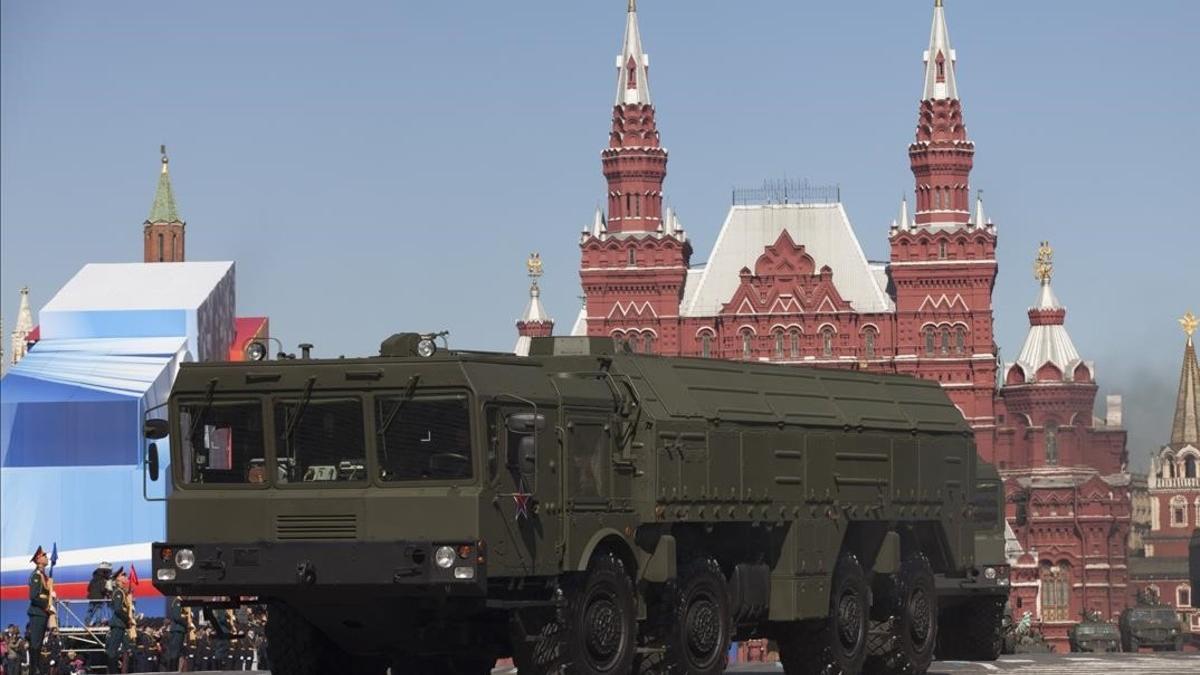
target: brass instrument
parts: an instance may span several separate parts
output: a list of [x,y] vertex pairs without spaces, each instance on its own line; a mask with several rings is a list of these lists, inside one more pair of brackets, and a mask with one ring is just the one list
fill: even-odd
[[186,635],[185,639],[187,643],[194,644],[197,638],[196,625],[193,618],[192,609],[190,606],[184,606],[181,610],[182,615],[185,620],[186,626]]
[[59,627],[57,614],[55,604],[57,597],[54,590],[53,579],[48,577],[39,569],[37,573],[41,576],[43,588],[43,592],[40,597],[44,598],[47,602],[48,619],[47,622],[47,630],[56,629]]
[[136,640],[137,632],[135,619],[133,613],[132,594],[132,590],[127,590],[123,596],[123,605],[122,609],[128,626],[127,631],[127,637],[132,641]]

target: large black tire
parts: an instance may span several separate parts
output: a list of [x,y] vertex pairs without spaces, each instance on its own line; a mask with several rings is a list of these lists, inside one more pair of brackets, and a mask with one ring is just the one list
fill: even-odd
[[347,671],[345,657],[321,632],[299,613],[282,603],[271,603],[268,608],[268,616],[266,627],[267,648],[273,675],[321,675]]
[[868,656],[864,666],[864,673],[872,674],[923,675],[932,663],[937,642],[938,613],[935,583],[931,567],[925,555],[916,555],[905,561],[897,572],[881,584],[883,593],[875,595],[875,613],[884,615],[888,627],[886,645],[880,654]]
[[522,674],[561,673],[568,675],[627,675],[632,671],[636,652],[637,624],[633,584],[620,559],[610,553],[601,553],[593,559],[586,573],[563,581],[564,605],[550,616],[531,611],[514,618],[510,634],[515,663]]
[[870,609],[870,592],[863,570],[856,557],[845,553],[835,568],[831,590],[829,616],[824,619],[797,623],[777,632],[776,638],[784,671],[788,675],[857,675],[862,669],[867,651],[867,631]]
[[1004,610],[1003,599],[979,598],[970,601],[942,614],[939,629],[937,655],[938,659],[951,659],[973,661],[996,661],[1004,648],[1004,640],[1002,624]]
[[726,581],[720,565],[712,558],[702,558],[692,562],[682,571],[672,592],[666,594],[670,604],[670,622],[665,631],[665,672],[674,675],[719,675],[725,671],[732,634],[731,608]]

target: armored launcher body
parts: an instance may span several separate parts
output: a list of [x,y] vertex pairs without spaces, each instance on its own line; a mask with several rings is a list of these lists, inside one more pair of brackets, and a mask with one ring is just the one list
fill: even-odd
[[535,338],[531,357],[450,351],[419,358],[415,341],[404,334],[388,340],[378,358],[183,365],[171,396],[172,491],[168,499],[168,542],[154,544],[155,585],[165,594],[271,603],[269,645],[280,672],[377,672],[398,660],[426,672],[488,672],[494,658],[511,655],[525,672],[627,672],[634,667],[692,673],[722,672],[729,640],[762,635],[778,640],[786,673],[858,672],[869,658],[879,671],[921,672],[932,657],[940,609],[943,620],[976,600],[974,566],[977,525],[977,460],[973,435],[938,384],[912,378],[754,363],[617,354],[607,339]]

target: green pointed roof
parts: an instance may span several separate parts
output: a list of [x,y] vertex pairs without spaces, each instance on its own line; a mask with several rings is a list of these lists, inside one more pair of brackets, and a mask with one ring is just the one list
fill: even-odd
[[168,223],[183,222],[178,213],[168,170],[168,159],[164,153],[162,160],[162,169],[158,183],[155,196],[147,222],[152,223]]

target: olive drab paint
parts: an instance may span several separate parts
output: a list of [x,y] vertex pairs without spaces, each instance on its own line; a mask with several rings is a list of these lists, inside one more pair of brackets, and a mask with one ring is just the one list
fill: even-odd
[[[915,552],[925,555],[939,581],[966,579],[975,562],[978,524],[974,520],[977,461],[973,434],[940,385],[916,378],[752,363],[614,353],[612,341],[586,338],[534,338],[530,356],[443,350],[421,359],[409,347],[375,358],[183,364],[172,392],[167,543],[155,544],[155,584],[165,595],[254,597],[289,604],[350,653],[406,649],[404,631],[429,641],[404,614],[415,606],[471,616],[549,602],[563,579],[586,570],[600,552],[618,557],[640,593],[673,577],[699,551],[719,561],[740,599],[733,609],[743,625],[764,625],[827,616],[831,578],[840,557],[851,552],[869,573],[876,561],[884,572]],[[320,466],[284,453],[290,434],[325,454]],[[186,571],[174,563],[182,547],[197,560]],[[436,568],[449,545],[455,577]],[[450,430],[441,411],[462,417],[462,429]],[[241,409],[252,423],[220,421]],[[421,461],[381,454],[408,451]]]

